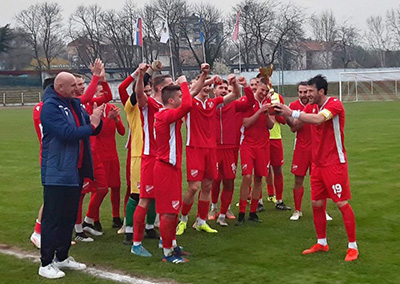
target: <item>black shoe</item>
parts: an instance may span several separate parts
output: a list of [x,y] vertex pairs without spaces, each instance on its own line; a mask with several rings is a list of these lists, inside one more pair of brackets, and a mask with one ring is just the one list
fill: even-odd
[[133,233],[125,233],[125,236],[123,242],[124,245],[132,245],[133,243]]
[[262,223],[263,221],[259,219],[257,214],[255,213],[250,213],[249,216],[248,220],[251,221],[258,223]]
[[103,233],[102,226],[100,222],[101,221],[96,221],[95,220],[94,225],[95,230]]
[[279,210],[291,210],[291,207],[288,206],[282,201],[280,202],[275,203],[275,208]]
[[236,221],[235,226],[240,226],[244,224],[245,218],[245,213],[239,213],[237,220],[237,223]]
[[102,236],[103,234],[103,232],[102,231],[98,231],[95,227],[95,226],[89,223],[84,222],[82,223],[83,231],[84,231],[94,236]]
[[159,239],[159,235],[155,229],[154,228],[152,229],[145,229],[145,238],[152,239]]
[[259,203],[258,203],[256,212],[260,212],[264,211],[264,207],[263,204]]
[[121,217],[113,217],[112,224],[112,228],[121,228],[123,224],[120,218]]

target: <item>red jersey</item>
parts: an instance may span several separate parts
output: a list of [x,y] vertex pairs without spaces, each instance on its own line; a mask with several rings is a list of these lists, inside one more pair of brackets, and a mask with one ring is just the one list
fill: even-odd
[[[296,131],[295,148],[296,149],[302,149],[311,151],[311,125],[309,124],[303,124],[303,125],[300,129]],[[298,110],[303,111],[306,106],[307,105],[303,105],[301,101],[297,100],[289,104],[289,107],[293,110]]]
[[195,97],[196,98],[192,98],[192,109],[188,114],[186,118],[187,134],[187,141],[186,146],[198,147],[205,148],[216,148],[216,130],[215,119],[217,106],[223,103],[223,97],[207,98],[204,102],[199,99]]
[[[256,122],[249,127],[244,129],[243,138],[242,144],[252,147],[269,147],[269,138],[270,134],[267,125],[267,118],[265,114],[260,114]],[[255,103],[251,109],[247,111],[243,114],[243,118],[251,117],[253,115],[262,107],[262,105],[268,102],[266,98],[261,102],[255,99]]]
[[41,110],[42,110],[43,102],[40,102],[34,106],[33,111],[33,116],[34,126],[36,131],[40,146],[40,157],[39,155],[40,163],[41,163],[42,146],[43,130],[40,118]]
[[155,115],[155,121],[154,125],[157,149],[157,160],[168,163],[177,168],[181,168],[182,156],[182,138],[181,134],[182,118],[190,111],[192,104],[191,96],[188,88],[188,84],[186,82],[181,84],[182,98],[182,103],[180,107],[176,109],[162,109],[157,113]]
[[101,132],[96,136],[96,144],[98,153],[101,161],[109,161],[118,160],[118,155],[116,145],[115,135],[116,129],[122,137],[125,133],[125,128],[119,116],[118,117],[118,123],[113,119],[109,119],[108,116],[112,108],[115,108],[115,106],[111,104],[106,104],[105,110],[104,110],[102,119],[103,123]]
[[148,101],[146,105],[140,108],[143,128],[143,150],[142,155],[146,155],[155,156],[157,155],[155,139],[154,134],[154,119],[156,112],[157,114],[162,107],[163,109],[163,103],[159,102],[152,97],[148,97]]
[[250,87],[244,89],[246,96],[227,105],[226,106],[222,105],[217,106],[216,117],[216,140],[218,148],[236,148],[239,146],[240,134],[241,121],[242,120],[238,121],[237,116],[241,117],[241,112],[243,112],[251,109],[251,108],[255,102],[254,95]]
[[311,105],[309,104],[304,108],[304,112],[313,114],[322,113],[326,117],[326,121],[320,125],[311,125],[312,143],[312,162],[317,166],[327,166],[337,164],[343,164],[347,162],[346,152],[344,144],[345,111],[342,103],[338,98],[328,97],[325,103],[320,108],[315,104]]

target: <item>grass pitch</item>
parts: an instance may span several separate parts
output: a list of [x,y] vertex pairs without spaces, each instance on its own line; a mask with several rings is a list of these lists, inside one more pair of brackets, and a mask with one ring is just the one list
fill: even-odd
[[[400,169],[400,131],[399,102],[345,103],[347,115],[345,143],[348,155],[350,180],[353,199],[351,203],[356,215],[357,227],[357,236],[360,252],[360,259],[352,263],[345,263],[344,258],[347,246],[347,239],[340,213],[332,202],[328,202],[328,211],[335,220],[328,222],[328,241],[331,252],[312,255],[302,256],[301,251],[315,243],[315,239],[310,202],[309,179],[306,179],[305,194],[303,205],[304,217],[298,222],[288,221],[291,213],[278,211],[269,203],[265,203],[266,210],[259,214],[264,223],[260,224],[247,223],[241,227],[230,226],[222,229],[210,221],[211,226],[219,230],[219,234],[211,235],[197,232],[189,228],[185,234],[178,238],[178,243],[191,253],[190,262],[183,265],[172,265],[160,262],[162,253],[157,247],[157,241],[144,240],[144,245],[154,256],[148,259],[139,258],[129,253],[130,247],[122,245],[123,236],[115,234],[115,229],[111,229],[111,209],[108,195],[102,206],[101,217],[105,235],[97,238],[94,243],[79,243],[71,249],[71,253],[78,261],[119,270],[132,275],[172,280],[184,283],[394,283],[400,283],[399,269],[400,263],[399,229],[400,187],[399,175]],[[32,252],[36,251],[29,242],[38,210],[42,202],[42,189],[40,181],[39,148],[32,120],[32,107],[0,109],[0,242]],[[48,282],[37,275],[38,265],[0,254],[0,283],[41,283]],[[284,199],[287,204],[293,205],[292,191],[293,179],[290,171],[293,143],[293,136],[287,127],[283,126],[285,156],[284,175],[285,180]],[[69,272],[60,283],[106,283],[106,281],[93,278],[77,272]],[[123,173],[125,168],[125,138],[118,137],[118,149]],[[241,179],[239,174],[236,182],[234,204],[238,199],[237,193]],[[194,221],[195,209],[188,222]],[[125,191],[124,185],[121,190],[122,197]],[[125,185],[124,173],[121,182]],[[235,213],[239,210],[232,205]],[[87,208],[87,198],[83,208]]]

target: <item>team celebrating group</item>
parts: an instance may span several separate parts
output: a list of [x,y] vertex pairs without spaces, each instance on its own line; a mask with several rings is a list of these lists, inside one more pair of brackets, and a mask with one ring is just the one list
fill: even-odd
[[[248,203],[250,207],[247,221],[262,223],[257,214],[263,207],[262,178],[265,177],[267,185],[267,201],[273,202],[277,210],[292,210],[283,201],[283,150],[280,124],[287,124],[296,135],[291,171],[295,178],[293,191],[295,210],[289,220],[298,221],[302,216],[301,204],[304,193],[304,177],[310,171],[312,209],[318,242],[302,254],[329,251],[326,236],[326,225],[330,217],[326,212],[326,201],[328,197],[336,203],[342,214],[349,242],[345,261],[357,260],[359,254],[356,242],[354,213],[349,203],[350,192],[344,136],[345,111],[339,99],[327,96],[328,82],[320,75],[298,85],[298,99],[286,107],[282,96],[275,92],[271,83],[272,69],[260,69],[260,74],[248,83],[245,78],[231,74],[225,80],[218,76],[210,77],[210,66],[205,63],[201,65],[201,74],[189,82],[181,75],[175,82],[170,75],[161,75],[162,64],[159,60],[150,65],[143,63],[119,85],[120,98],[125,110],[129,128],[127,164],[127,190],[124,201],[124,223],[120,217],[120,167],[116,147],[115,134],[125,135],[125,128],[120,117],[120,109],[108,102],[113,98],[105,76],[104,64],[98,58],[92,65],[92,79],[86,91],[82,75],[61,72],[44,91],[44,101],[34,107],[34,121],[41,147],[42,181],[44,188],[44,205],[41,209],[31,241],[41,249],[42,259],[39,275],[49,278],[59,278],[65,275],[59,268],[84,269],[85,265],[68,256],[73,226],[76,232],[75,241],[87,242],[103,234],[100,218],[100,207],[110,187],[111,195],[113,227],[120,228],[117,233],[125,233],[124,244],[131,245],[131,253],[143,257],[153,256],[142,244],[144,237],[159,238],[164,262],[179,263],[187,262],[189,253],[177,244],[176,238],[187,230],[189,214],[197,196],[197,217],[193,224],[195,230],[215,234],[217,230],[209,226],[206,220],[215,220],[220,227],[228,226],[228,219],[237,219],[235,226],[244,224]],[[238,217],[231,210],[239,153],[242,173]],[[181,130],[184,120],[186,125],[186,167],[188,187],[182,198],[182,154],[183,150]],[[54,194],[59,188],[77,188],[76,197],[62,205],[55,201],[65,192]],[[86,193],[91,193],[88,211],[82,221],[82,204]],[[73,211],[67,216],[55,216],[54,211],[61,210],[60,206],[70,206],[67,211]],[[77,182],[69,177],[65,166],[74,168]],[[159,236],[154,227],[157,212],[159,219]],[[69,126],[63,130],[62,121]],[[131,96],[128,89],[132,85]],[[77,158],[69,158],[68,153]]]

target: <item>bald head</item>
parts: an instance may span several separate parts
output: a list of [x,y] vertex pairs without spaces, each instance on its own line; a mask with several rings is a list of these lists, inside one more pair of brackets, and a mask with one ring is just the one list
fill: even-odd
[[66,72],[60,72],[56,77],[54,81],[54,88],[57,93],[62,96],[68,98],[72,98],[76,96],[78,90],[77,89],[76,79],[74,75],[70,73]]

